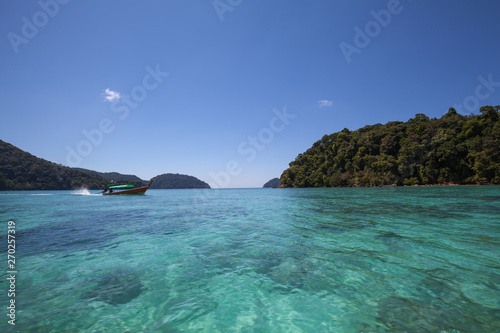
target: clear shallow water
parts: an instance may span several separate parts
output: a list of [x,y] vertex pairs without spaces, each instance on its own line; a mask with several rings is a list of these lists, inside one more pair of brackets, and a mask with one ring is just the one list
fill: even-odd
[[15,220],[17,234],[16,331],[25,332],[169,332],[192,331],[221,332],[423,332],[500,332],[500,187],[414,187],[406,188],[262,189],[214,190],[149,190],[145,196],[102,196],[82,191],[0,192],[1,242],[3,257],[0,286],[0,332],[13,329],[7,324],[6,237],[8,219]]

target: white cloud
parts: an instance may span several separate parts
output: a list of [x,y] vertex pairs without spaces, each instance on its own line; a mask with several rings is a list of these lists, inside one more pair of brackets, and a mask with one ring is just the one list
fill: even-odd
[[325,100],[321,100],[317,102],[320,107],[328,107],[333,105],[333,101],[328,100],[324,99]]
[[107,88],[102,95],[106,101],[112,102],[116,100],[120,99],[120,93],[115,91],[113,91],[108,88]]

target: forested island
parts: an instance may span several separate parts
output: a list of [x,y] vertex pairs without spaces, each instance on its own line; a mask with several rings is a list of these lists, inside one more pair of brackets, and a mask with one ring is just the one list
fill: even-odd
[[500,106],[485,106],[480,109],[480,114],[467,116],[458,114],[453,107],[439,119],[431,119],[424,114],[417,114],[407,122],[393,121],[386,124],[369,125],[354,131],[346,129],[336,133],[324,136],[305,152],[299,155],[280,176],[280,187],[311,187],[409,185],[463,184],[500,184],[500,119],[499,114]]
[[168,173],[157,176],[153,178],[153,183],[150,188],[153,189],[183,189],[206,188],[210,188],[209,184],[200,180],[195,177],[187,175],[177,174]]
[[279,180],[279,178],[274,178],[270,180],[263,185],[263,188],[275,188],[279,186],[280,185]]
[[[108,184],[112,182],[116,184],[131,184],[137,187],[143,186],[150,183],[134,175],[126,175],[115,172],[100,172],[78,168],[71,168],[42,159],[32,155],[10,144],[0,140],[0,190],[69,190],[81,188],[87,188],[93,190],[102,189]],[[191,176],[172,174],[168,178],[169,182],[165,184],[163,175],[154,178],[159,182],[154,182],[152,188],[204,188],[209,187],[209,185]]]
[[0,190],[69,190],[85,186],[90,189],[99,189],[104,187],[109,182],[97,173],[93,174],[80,170],[60,165],[34,156],[10,144],[0,140]]

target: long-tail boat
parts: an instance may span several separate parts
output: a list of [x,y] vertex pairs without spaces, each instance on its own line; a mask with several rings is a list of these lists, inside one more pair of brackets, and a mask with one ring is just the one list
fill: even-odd
[[150,185],[135,188],[134,185],[115,185],[111,184],[104,190],[102,194],[105,195],[119,195],[140,194],[144,194],[149,188],[153,182],[153,180],[151,180],[149,184]]

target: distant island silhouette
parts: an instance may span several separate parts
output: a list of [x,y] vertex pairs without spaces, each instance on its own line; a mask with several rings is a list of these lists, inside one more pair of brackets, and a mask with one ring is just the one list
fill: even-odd
[[178,174],[168,173],[166,174],[159,175],[153,178],[154,182],[150,188],[153,189],[185,189],[206,188],[210,188],[209,184],[193,176]]
[[276,188],[280,185],[279,180],[279,178],[274,178],[270,180],[263,185],[263,188]]

